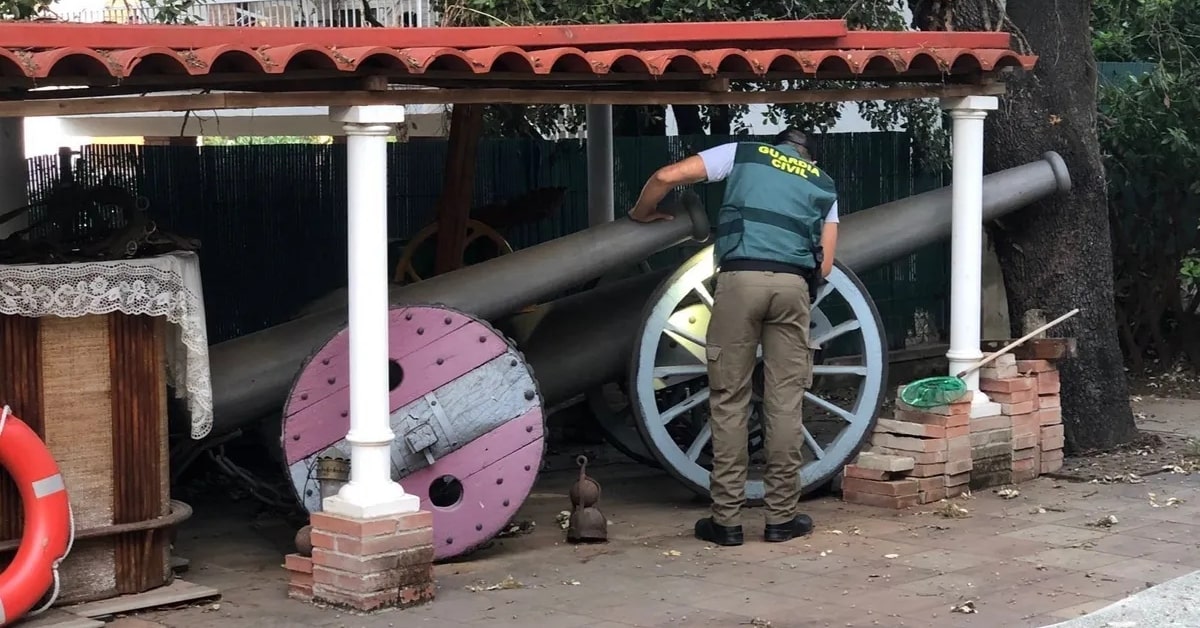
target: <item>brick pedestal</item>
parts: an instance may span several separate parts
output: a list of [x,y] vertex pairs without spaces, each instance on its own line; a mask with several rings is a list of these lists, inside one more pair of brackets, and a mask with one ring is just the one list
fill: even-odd
[[929,409],[912,408],[898,400],[894,418],[879,418],[866,450],[844,470],[843,501],[892,508],[905,508],[959,495],[968,488],[974,490],[1024,482],[1062,469],[1064,444],[1059,375],[1052,359],[1069,356],[1074,343],[1064,339],[1041,339],[997,359],[980,371],[980,389],[1001,406],[1001,415],[970,418],[971,394],[951,404]]
[[311,560],[294,554],[287,557],[285,567],[290,572],[289,597],[310,600],[361,611],[409,607],[430,601],[434,598],[432,513],[423,512],[365,520],[359,520],[326,513],[315,513],[311,516],[313,549]]

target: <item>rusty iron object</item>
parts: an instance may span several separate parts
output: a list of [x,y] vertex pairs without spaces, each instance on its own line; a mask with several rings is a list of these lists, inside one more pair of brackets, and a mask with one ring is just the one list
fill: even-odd
[[569,497],[572,504],[572,510],[568,521],[567,540],[572,543],[607,542],[607,519],[597,506],[601,493],[600,484],[586,474],[587,456],[580,455],[575,459],[580,469],[578,480],[569,488]]

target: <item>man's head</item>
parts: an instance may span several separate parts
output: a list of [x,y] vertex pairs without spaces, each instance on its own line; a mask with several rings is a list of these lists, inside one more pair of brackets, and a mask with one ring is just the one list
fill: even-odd
[[809,145],[809,135],[802,130],[789,126],[775,136],[772,143],[777,146],[788,146],[798,151],[802,158],[812,161],[812,154]]

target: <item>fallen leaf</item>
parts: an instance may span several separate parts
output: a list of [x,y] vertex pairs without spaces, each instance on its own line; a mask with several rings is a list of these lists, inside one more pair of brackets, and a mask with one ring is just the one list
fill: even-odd
[[889,559],[894,559],[899,557],[899,554],[895,553],[884,554],[884,558]]
[[662,552],[662,555],[667,556],[676,557],[681,556],[681,552],[677,550],[669,550]]
[[469,585],[465,588],[469,591],[476,592],[518,589],[526,586],[509,574],[506,578],[496,583],[489,585],[481,583],[474,585]]
[[1008,500],[1013,499],[1019,496],[1020,492],[1018,490],[1011,488],[1004,488],[996,491],[996,493],[1000,498]]
[[968,600],[962,604],[952,607],[951,612],[967,614],[976,614],[978,611],[973,601]]

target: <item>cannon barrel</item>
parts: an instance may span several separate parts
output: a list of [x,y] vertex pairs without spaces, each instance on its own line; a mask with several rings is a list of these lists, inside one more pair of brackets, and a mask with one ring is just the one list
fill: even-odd
[[[553,405],[592,388],[614,380],[626,371],[645,303],[666,274],[653,273],[653,277],[629,279],[540,306],[536,311],[518,314],[501,328],[521,330],[513,336],[535,372],[547,403]],[[952,187],[945,187],[850,214],[842,218],[836,257],[857,274],[865,272],[951,236]],[[1058,154],[1050,151],[1040,160],[984,176],[984,220],[992,220],[1053,194],[1070,190],[1071,183],[1066,165]]]
[[[477,265],[467,267],[414,284],[390,289],[390,304],[441,304],[484,319],[502,317],[540,300],[595,279],[616,268],[688,240],[705,240],[711,232],[705,209],[694,194],[684,194],[670,206],[676,220],[639,224],[625,218],[593,227]],[[345,298],[321,301],[330,304],[311,315],[212,346],[210,353],[214,409],[212,436],[228,433],[279,410],[288,390],[305,360],[346,323]]]

